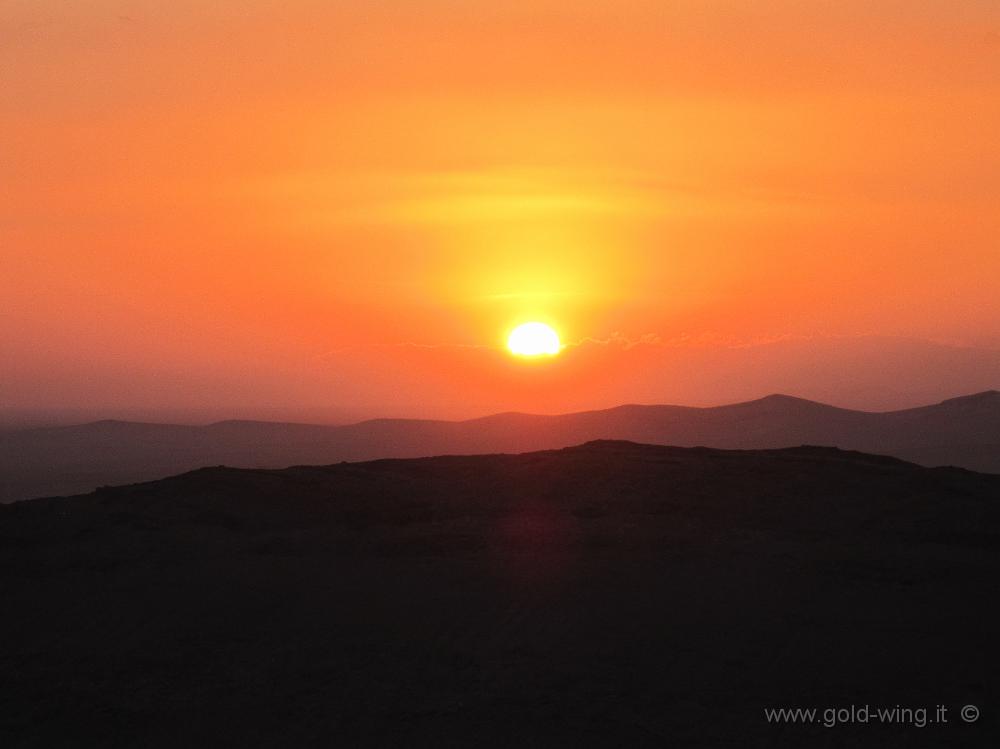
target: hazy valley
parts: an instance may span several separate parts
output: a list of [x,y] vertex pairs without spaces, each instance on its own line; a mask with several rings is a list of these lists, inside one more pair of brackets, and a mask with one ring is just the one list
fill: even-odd
[[229,421],[201,427],[107,421],[81,425],[0,432],[0,501],[86,492],[100,486],[146,481],[210,465],[272,468],[396,457],[529,451],[562,447],[596,439],[618,439],[657,444],[743,449],[779,448],[810,444],[889,455],[928,466],[951,465],[1000,474],[1000,392],[989,391],[920,408],[881,413],[846,410],[787,396],[777,395],[745,403],[709,408],[627,405],[612,409],[551,416],[508,413],[460,422],[381,419],[343,426],[333,426]]

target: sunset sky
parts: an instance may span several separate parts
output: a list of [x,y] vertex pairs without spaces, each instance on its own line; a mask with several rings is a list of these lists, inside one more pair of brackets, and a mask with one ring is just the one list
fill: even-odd
[[[375,415],[468,416],[509,409],[551,412],[639,402],[719,403],[781,390],[851,406],[887,408],[1000,384],[1000,5],[992,0],[794,2],[775,0],[531,0],[344,0],[0,1],[0,408],[332,420]],[[523,361],[506,353],[503,340],[514,325],[531,319],[552,324],[567,348],[549,361]]]

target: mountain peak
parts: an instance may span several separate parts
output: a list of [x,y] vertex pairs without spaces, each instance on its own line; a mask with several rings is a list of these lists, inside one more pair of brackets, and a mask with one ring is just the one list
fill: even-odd
[[749,406],[770,405],[804,407],[828,409],[837,408],[827,404],[803,398],[780,393],[774,393],[757,399],[741,403],[735,404],[737,406]]
[[814,403],[814,401],[781,393],[772,393],[757,400],[764,402],[785,402],[808,403]]
[[939,405],[981,405],[993,403],[1000,403],[1000,391],[992,389],[977,393],[953,398],[942,401]]

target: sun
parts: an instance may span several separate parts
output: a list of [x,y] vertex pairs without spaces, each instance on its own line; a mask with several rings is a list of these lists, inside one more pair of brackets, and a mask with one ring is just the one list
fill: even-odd
[[507,342],[508,348],[512,354],[526,357],[553,356],[559,353],[562,347],[557,333],[552,327],[540,322],[528,322],[518,326],[511,332]]

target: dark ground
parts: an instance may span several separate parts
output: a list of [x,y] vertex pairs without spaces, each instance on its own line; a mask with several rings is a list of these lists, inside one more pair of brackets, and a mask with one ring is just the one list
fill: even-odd
[[[1000,598],[1000,478],[954,469],[926,469],[892,459],[821,448],[736,452],[597,442],[555,452],[391,461],[269,471],[211,468],[165,480],[66,499],[39,500],[0,507],[0,747],[367,747],[371,746],[486,747],[994,747],[1000,745]],[[881,707],[948,708],[946,725],[774,725],[765,720],[764,708],[865,706]],[[981,708],[979,722],[964,724],[958,710],[968,703]]]

